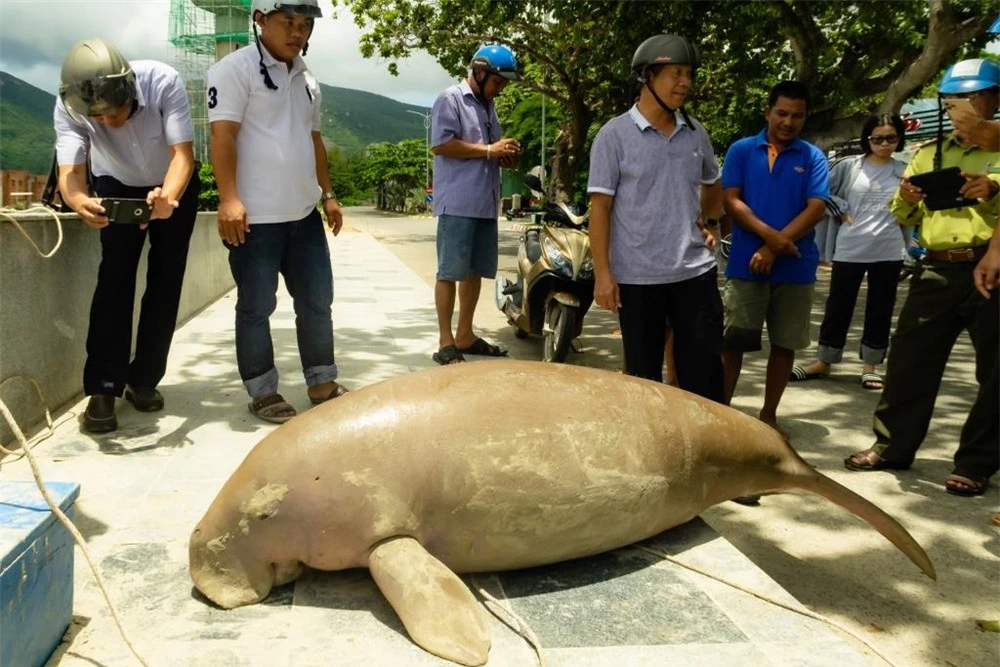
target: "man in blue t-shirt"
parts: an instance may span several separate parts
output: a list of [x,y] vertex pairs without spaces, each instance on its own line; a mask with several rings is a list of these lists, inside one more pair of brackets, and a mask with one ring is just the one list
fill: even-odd
[[761,350],[761,331],[766,320],[770,345],[764,401],[758,418],[778,430],[776,411],[794,363],[795,351],[810,345],[810,311],[819,256],[812,228],[821,220],[829,193],[827,160],[819,149],[798,137],[808,114],[809,92],[803,83],[786,80],[772,87],[765,112],[766,130],[732,144],[727,154],[722,173],[726,210],[735,219],[727,276],[723,360],[727,403],[731,400],[739,377],[744,352]]

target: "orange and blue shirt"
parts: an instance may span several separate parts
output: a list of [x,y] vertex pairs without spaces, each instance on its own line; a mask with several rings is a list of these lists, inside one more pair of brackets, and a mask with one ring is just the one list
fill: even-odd
[[[782,230],[804,209],[810,199],[826,200],[830,197],[827,159],[817,147],[798,138],[780,152],[768,144],[765,130],[756,135],[739,140],[729,148],[722,168],[722,184],[724,188],[740,188],[741,198],[759,219],[775,229]],[[819,254],[812,229],[796,243],[802,257],[781,256],[776,259],[769,275],[750,273],[749,263],[752,256],[763,244],[763,239],[736,224],[732,233],[732,243],[726,271],[727,277],[755,281],[800,283],[815,283]]]

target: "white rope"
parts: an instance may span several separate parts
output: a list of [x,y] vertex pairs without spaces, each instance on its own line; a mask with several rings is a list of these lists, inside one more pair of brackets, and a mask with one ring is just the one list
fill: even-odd
[[644,551],[684,568],[702,575],[750,595],[766,602],[812,619],[826,623],[864,645],[891,667],[899,667],[892,660],[881,652],[866,639],[849,628],[827,617],[803,608],[796,608],[786,603],[761,593],[756,592],[741,585],[723,578],[699,567],[682,561],[661,550],[635,543],[634,548]]
[[[0,208],[0,219],[8,221],[20,232],[33,248],[39,256],[46,259],[51,258],[59,249],[63,240],[63,232],[60,218],[54,210],[44,206],[33,206],[27,209],[15,209],[7,207]],[[44,253],[25,230],[16,218],[37,212],[43,212],[52,216],[56,223],[58,237],[54,246],[48,253]]]
[[[543,655],[541,643],[537,636],[527,623],[505,602],[495,597],[479,585],[474,573],[471,577],[478,593],[484,600],[484,607],[499,620],[507,625],[528,642],[534,650],[538,659],[539,667],[546,667],[546,662]],[[491,604],[503,610],[507,617],[503,619],[491,605]],[[498,585],[502,586],[498,578]]]
[[[148,663],[140,656],[127,635],[118,613],[112,602],[103,578],[96,566],[83,537],[75,526],[54,501],[43,483],[38,465],[29,447],[26,439],[4,402],[0,399],[0,411],[14,433],[18,441],[21,445],[23,454],[27,457],[36,484],[43,497],[53,513],[64,527],[68,530],[81,550],[91,570],[125,644],[139,663],[145,667],[149,667]],[[15,453],[0,445],[0,454],[11,455]]]

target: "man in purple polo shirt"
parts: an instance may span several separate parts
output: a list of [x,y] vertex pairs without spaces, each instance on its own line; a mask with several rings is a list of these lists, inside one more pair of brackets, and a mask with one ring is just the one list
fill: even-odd
[[720,355],[723,329],[722,304],[717,285],[717,265],[712,250],[722,210],[722,195],[718,166],[706,129],[682,109],[701,58],[695,46],[682,36],[658,34],[642,42],[632,58],[632,76],[641,87],[637,103],[630,110],[606,123],[596,136],[591,152],[588,192],[591,198],[590,236],[595,268],[595,302],[620,316],[626,374],[661,382],[667,319],[674,332],[674,355],[678,387],[723,403],[723,375]]
[[[438,268],[435,289],[435,301],[440,335],[438,351],[432,357],[441,366],[464,361],[463,353],[504,357],[508,352],[474,335],[472,325],[483,277],[494,279],[497,267],[498,241],[497,225],[500,185],[500,167],[513,166],[521,149],[517,139],[501,137],[501,128],[493,101],[503,90],[509,81],[518,79],[516,58],[506,46],[490,45],[478,49],[470,64],[470,74],[466,80],[445,90],[436,100],[431,111],[432,149],[434,156],[434,213],[438,216],[437,237]],[[451,326],[456,294],[456,282],[459,302],[458,327],[453,335]]]

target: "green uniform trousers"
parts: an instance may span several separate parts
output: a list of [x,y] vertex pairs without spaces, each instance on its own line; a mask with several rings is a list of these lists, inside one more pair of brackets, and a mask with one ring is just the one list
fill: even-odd
[[954,472],[969,477],[989,477],[1000,469],[1000,311],[1000,295],[995,290],[987,301],[974,287],[972,273],[976,262],[950,264],[926,260],[914,275],[891,341],[884,390],[874,415],[874,430],[878,443],[872,448],[888,462],[909,467],[926,435],[944,370],[954,344],[963,329],[968,329],[975,352],[975,367],[979,390],[962,430],[954,461]]

